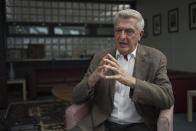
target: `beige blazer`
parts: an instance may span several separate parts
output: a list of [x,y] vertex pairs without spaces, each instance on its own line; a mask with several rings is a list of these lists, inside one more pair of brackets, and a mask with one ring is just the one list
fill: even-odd
[[[161,109],[165,109],[170,107],[174,103],[174,99],[171,85],[167,75],[167,71],[166,67],[167,63],[166,57],[161,52],[156,49],[138,44],[138,46],[136,54],[136,58],[133,75],[136,79],[136,84],[134,88],[130,90],[130,98],[134,101],[136,108],[138,112],[142,117],[145,123],[152,131],[156,131],[156,125],[159,114]],[[106,80],[102,79],[97,82],[94,88],[89,88],[87,81],[89,76],[97,67],[104,56],[109,53],[115,58],[116,50],[115,48],[110,48],[112,49],[107,49],[102,51],[95,55],[91,62],[86,74],[80,83],[74,88],[73,95],[73,103],[79,104],[88,101],[91,105],[91,111],[83,120],[78,123],[78,126],[82,128],[85,131],[104,131],[103,123],[108,117],[112,111],[113,105],[115,84],[115,80]],[[115,73],[111,72],[113,71],[109,71],[107,75],[111,75]]]

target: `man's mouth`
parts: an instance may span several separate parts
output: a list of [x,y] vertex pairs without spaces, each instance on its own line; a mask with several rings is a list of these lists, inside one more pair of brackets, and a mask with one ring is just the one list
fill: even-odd
[[128,45],[128,43],[124,42],[119,42],[119,46],[122,48],[126,48]]

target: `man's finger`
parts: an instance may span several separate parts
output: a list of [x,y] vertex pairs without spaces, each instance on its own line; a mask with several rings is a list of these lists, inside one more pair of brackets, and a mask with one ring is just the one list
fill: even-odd
[[117,60],[110,54],[106,55],[109,57],[106,57],[115,63],[119,66],[119,64]]
[[117,75],[105,75],[104,78],[107,79],[113,79],[118,80],[119,78],[119,76]]
[[103,57],[99,65],[101,65],[101,66],[105,64],[105,61],[104,61],[108,56],[107,55]]
[[118,71],[119,70],[115,67],[113,67],[109,65],[104,65],[104,66],[106,69],[114,71],[116,74]]
[[105,65],[110,65],[117,68],[119,66],[117,64],[109,59],[105,59],[104,61],[108,64]]

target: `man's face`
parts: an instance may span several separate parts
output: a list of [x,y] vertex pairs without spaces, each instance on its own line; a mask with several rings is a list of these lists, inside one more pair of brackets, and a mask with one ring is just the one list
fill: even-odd
[[115,39],[115,43],[117,48],[122,55],[126,55],[132,52],[136,47],[138,42],[141,38],[143,33],[143,30],[140,34],[136,26],[137,22],[137,19],[133,18],[129,18],[125,19],[121,18],[118,18],[115,24],[114,30],[115,34],[114,33]]

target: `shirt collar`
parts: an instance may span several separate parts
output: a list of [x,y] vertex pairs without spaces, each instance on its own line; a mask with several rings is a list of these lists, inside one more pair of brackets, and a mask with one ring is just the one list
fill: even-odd
[[[136,45],[136,49],[127,55],[128,61],[129,61],[132,56],[135,60],[136,56],[137,47]],[[124,55],[120,54],[120,53],[117,48],[116,53],[116,58],[118,59],[122,56]]]

